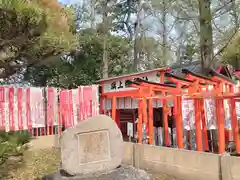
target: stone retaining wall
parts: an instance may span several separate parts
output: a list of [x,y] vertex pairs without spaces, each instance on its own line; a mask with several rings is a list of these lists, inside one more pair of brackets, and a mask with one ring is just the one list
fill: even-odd
[[[240,179],[240,157],[234,157],[226,155],[219,155],[210,153],[182,150],[172,148],[168,148],[156,146],[144,145],[136,144],[125,142],[124,145],[124,150],[123,163],[132,165],[138,168],[145,169],[156,172],[163,173],[185,180],[204,180],[208,179],[215,180],[236,180]],[[57,136],[44,136],[35,138],[30,144],[33,149],[45,148],[58,147],[58,140]]]

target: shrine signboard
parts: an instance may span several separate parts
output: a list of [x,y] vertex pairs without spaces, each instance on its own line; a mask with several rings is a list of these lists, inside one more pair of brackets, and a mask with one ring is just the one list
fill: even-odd
[[155,71],[151,72],[148,72],[139,74],[139,75],[127,77],[122,77],[110,80],[103,83],[103,88],[105,93],[108,92],[116,92],[129,90],[133,90],[134,88],[126,86],[126,81],[129,80],[134,80],[136,78],[141,78],[148,81],[153,82],[159,83],[160,81],[159,72]]

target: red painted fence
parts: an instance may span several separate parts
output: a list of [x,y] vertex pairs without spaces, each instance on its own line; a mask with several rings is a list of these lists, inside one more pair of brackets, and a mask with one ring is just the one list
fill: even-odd
[[52,88],[37,88],[33,87],[25,88],[16,88],[4,86],[0,87],[0,130],[11,131],[23,130],[27,130],[32,131],[34,135],[41,135],[54,134],[60,132],[64,128],[71,127],[75,125],[80,121],[85,119],[90,116],[94,116],[99,114],[98,89],[98,85],[94,85],[90,86],[81,86],[77,89],[68,90]]

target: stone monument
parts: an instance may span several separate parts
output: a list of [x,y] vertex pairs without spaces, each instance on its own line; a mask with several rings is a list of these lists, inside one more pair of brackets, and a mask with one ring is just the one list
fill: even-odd
[[68,173],[72,175],[79,174],[77,175],[106,171],[113,169],[117,167],[121,164],[123,153],[123,140],[122,135],[120,130],[116,124],[109,116],[104,115],[100,115],[95,117],[91,117],[86,120],[79,122],[76,127],[70,128],[66,130],[63,134],[61,138],[61,154],[62,168]]
[[116,124],[109,116],[103,115],[92,117],[78,123],[75,127],[65,130],[62,135],[60,140],[61,154],[61,169],[57,172],[53,174],[47,175],[42,178],[44,180],[124,180],[146,180],[151,179],[145,171],[136,170],[136,169],[130,166],[121,166],[123,154],[123,140],[122,135],[120,130]]

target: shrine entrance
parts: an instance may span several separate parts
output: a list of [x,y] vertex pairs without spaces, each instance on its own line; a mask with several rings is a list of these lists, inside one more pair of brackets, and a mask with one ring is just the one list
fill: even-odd
[[[107,114],[114,118],[119,127],[123,133],[124,139],[129,140],[129,133],[131,134],[131,139],[134,143],[137,139],[137,123],[139,115],[138,111],[139,107],[139,99],[141,96],[137,89],[133,87],[133,88],[129,86],[128,82],[138,78],[144,79],[144,80],[158,83],[162,80],[164,72],[169,70],[169,68],[160,68],[149,71],[145,71],[145,72],[126,75],[112,78],[100,80],[99,83],[101,86],[100,95],[101,93],[100,104],[100,109],[101,113]],[[159,116],[162,108],[161,101],[159,100],[153,100],[152,109],[154,121],[154,126],[159,127],[161,126],[161,117]],[[115,107],[116,111],[112,111]],[[128,133],[129,128],[131,132]]]
[[[226,143],[229,139],[226,139],[226,123],[232,127],[232,134],[236,147],[236,151],[240,153],[240,144],[237,115],[236,114],[236,103],[239,99],[240,95],[234,91],[235,83],[227,77],[213,70],[209,70],[208,76],[204,76],[185,69],[181,70],[185,77],[175,76],[168,67],[150,71],[107,79],[99,81],[102,88],[101,92],[100,109],[102,113],[110,112],[112,119],[116,121],[123,133],[134,138],[134,132],[137,132],[137,139],[138,143],[156,144],[156,138],[159,143],[168,147],[174,147],[192,149],[192,144],[191,139],[195,139],[195,146],[197,151],[210,151],[209,141],[210,137],[209,132],[211,128],[217,129],[218,149],[218,153],[223,153],[226,148]],[[121,116],[122,111],[117,109],[132,109],[132,120],[130,120],[132,128],[128,127],[126,132],[126,125],[122,125],[124,123]],[[192,105],[192,115],[186,114],[183,110],[183,106],[185,101]],[[122,108],[121,100],[126,97],[130,102]],[[209,101],[214,102],[211,108],[212,112],[209,111],[206,104]],[[154,132],[162,130],[162,136],[158,137],[158,133]],[[225,107],[226,102],[230,107],[226,112]],[[230,118],[230,122],[226,122],[226,118]],[[194,137],[190,132],[194,129]],[[212,117],[208,117],[209,113],[212,113]],[[163,128],[158,130],[158,126]],[[131,128],[132,133],[128,132]],[[130,126],[128,120],[127,126]]]

